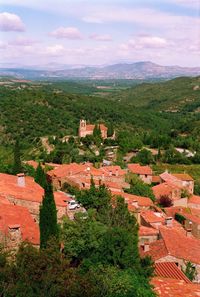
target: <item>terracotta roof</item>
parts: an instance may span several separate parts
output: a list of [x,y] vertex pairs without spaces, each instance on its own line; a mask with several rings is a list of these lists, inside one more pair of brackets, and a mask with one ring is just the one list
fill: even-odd
[[121,169],[121,167],[119,166],[104,166],[100,168],[102,172],[107,173],[105,174],[110,175],[112,172],[112,175],[114,175],[118,174],[120,176],[124,176],[126,174],[126,170]]
[[162,172],[164,173],[160,174],[160,178],[164,181],[168,183],[181,186],[180,180],[173,175],[167,172]]
[[165,244],[163,239],[159,239],[159,240],[153,242],[149,244],[149,251],[145,252],[144,251],[141,247],[140,250],[140,255],[143,257],[147,256],[147,255],[152,257],[153,261],[155,261],[167,256],[168,255],[168,251]]
[[152,175],[152,168],[151,170],[150,166],[141,166],[140,164],[136,163],[134,164],[128,164],[128,167],[129,171],[130,171],[135,174],[144,175]]
[[172,174],[174,176],[180,180],[185,181],[194,181],[194,179],[188,174],[187,174],[183,173],[185,174],[179,173],[174,174],[176,173]]
[[200,247],[200,241],[199,239],[187,237],[184,233],[174,228],[171,228],[169,233],[169,229],[166,227],[162,226],[161,228],[160,226],[160,232],[165,244],[169,254],[177,258],[186,260],[196,264],[200,264],[200,250],[199,245]]
[[6,199],[8,198],[3,197],[5,196],[0,196],[0,204],[12,204]]
[[24,163],[30,166],[32,166],[35,170],[37,168],[39,163],[33,160],[28,160],[30,161],[25,161]]
[[149,227],[144,226],[140,226],[139,229],[139,236],[147,236],[158,235],[159,233],[160,232],[156,229]]
[[[173,190],[180,190],[180,187],[174,184],[168,183],[169,182],[165,182],[160,184],[159,184],[152,187],[153,192],[156,198],[157,199],[158,199],[162,196],[165,195],[170,196],[172,194]],[[178,197],[177,198],[178,200]]]
[[193,196],[189,197],[188,203],[196,204],[200,204],[200,196],[195,195],[191,195]]
[[68,202],[72,200],[72,198],[65,193],[63,192],[54,192],[54,198],[56,206],[60,206],[65,207],[67,206]]
[[0,173],[0,195],[6,197],[6,198],[13,197],[19,199],[32,201],[41,202],[44,194],[44,191],[42,187],[36,183],[32,177],[26,176],[25,179],[25,186],[19,186],[17,183],[17,176],[6,174]]
[[[94,130],[95,126],[94,124],[87,124],[86,127],[86,131],[91,132]],[[109,129],[103,124],[98,125],[100,126],[100,130],[102,131],[102,130],[106,131]]]
[[179,212],[177,213],[181,214],[188,220],[199,225],[200,225],[200,217],[197,216],[186,212],[182,213],[183,212]]
[[160,263],[155,263],[155,272],[154,270],[155,275],[161,277],[177,279],[182,280],[186,283],[192,283],[186,276],[178,267],[175,262],[158,262]]
[[152,176],[152,183],[160,183],[161,181],[160,177],[158,176]]
[[[140,196],[126,193],[123,192],[119,195],[122,196],[128,204],[132,204],[134,202],[132,201],[137,201],[139,206],[142,207],[149,207],[153,205],[153,203],[151,199],[147,197]],[[116,196],[120,193],[117,193],[112,191],[112,194]]]
[[23,241],[27,240],[32,243],[38,245],[39,243],[39,227],[35,222],[28,210],[27,208],[21,206],[0,204],[0,230],[6,234],[8,234],[8,228],[19,226],[20,226]]
[[199,297],[200,295],[200,286],[199,284],[187,283],[183,280],[172,279],[168,278],[158,277],[154,277],[151,281],[151,283],[154,287],[155,292],[157,293],[159,297]]
[[156,212],[155,212],[151,210],[141,211],[141,216],[146,222],[151,223],[156,223],[160,222],[163,223],[165,222],[165,218],[163,214],[164,213]]

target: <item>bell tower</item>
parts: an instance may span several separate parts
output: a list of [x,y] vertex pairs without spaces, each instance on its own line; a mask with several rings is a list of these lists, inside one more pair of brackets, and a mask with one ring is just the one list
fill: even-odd
[[79,131],[79,137],[85,137],[86,127],[86,120],[82,120],[84,119],[80,120]]

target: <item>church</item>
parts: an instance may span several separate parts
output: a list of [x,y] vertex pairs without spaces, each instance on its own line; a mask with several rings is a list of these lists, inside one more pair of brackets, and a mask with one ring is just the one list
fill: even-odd
[[[79,131],[79,136],[80,138],[85,137],[88,135],[92,135],[93,133],[93,129],[94,131],[95,125],[93,124],[88,124],[87,125],[86,120],[80,120]],[[102,138],[105,139],[107,138],[107,132],[108,128],[103,124],[99,124],[99,126],[101,133]]]

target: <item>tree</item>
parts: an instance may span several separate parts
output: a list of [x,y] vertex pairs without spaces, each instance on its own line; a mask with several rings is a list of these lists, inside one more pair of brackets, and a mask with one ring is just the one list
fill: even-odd
[[14,159],[13,170],[13,174],[15,174],[15,175],[22,172],[23,171],[21,161],[20,147],[19,142],[20,141],[16,140],[14,148]]
[[39,163],[36,169],[35,174],[35,182],[39,184],[41,187],[45,189],[45,188],[47,184],[46,176],[44,171],[40,163]]
[[195,279],[197,275],[197,272],[195,267],[191,262],[187,262],[187,264],[184,270],[183,268],[182,271],[183,271],[190,281],[196,280]]
[[151,151],[150,151],[146,149],[142,149],[142,150],[138,152],[137,156],[133,158],[134,163],[135,161],[141,163],[143,165],[147,165],[154,162],[154,159],[152,154]]
[[106,126],[108,126],[107,135],[108,137],[112,137],[114,133],[114,130],[113,125],[114,124],[110,123]]
[[131,175],[130,182],[130,189],[128,189],[124,190],[128,193],[136,195],[148,197],[153,201],[155,201],[155,197],[151,187],[147,184],[144,183],[140,178],[135,175]]
[[169,207],[173,205],[172,200],[168,195],[164,195],[160,196],[160,197],[158,201],[158,204],[162,206],[163,207]]
[[40,232],[40,247],[42,248],[46,248],[48,242],[53,236],[57,241],[58,237],[58,233],[57,216],[57,212],[52,188],[51,184],[47,183],[45,189],[45,193],[42,204],[40,208],[39,222]]

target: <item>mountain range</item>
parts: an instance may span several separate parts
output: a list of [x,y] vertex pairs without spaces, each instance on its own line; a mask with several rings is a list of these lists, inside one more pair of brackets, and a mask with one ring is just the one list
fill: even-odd
[[200,75],[200,67],[193,67],[167,66],[162,66],[148,61],[146,62],[126,63],[122,63],[105,66],[95,66],[73,65],[60,65],[56,67],[56,65],[49,65],[42,69],[36,66],[34,70],[34,67],[28,68],[0,68],[0,76],[13,76],[18,78],[31,79],[46,79],[51,78],[60,79],[64,78],[69,79],[77,79],[75,78],[84,79],[138,79],[138,80],[162,78],[167,79],[173,78],[181,76],[196,76]]

